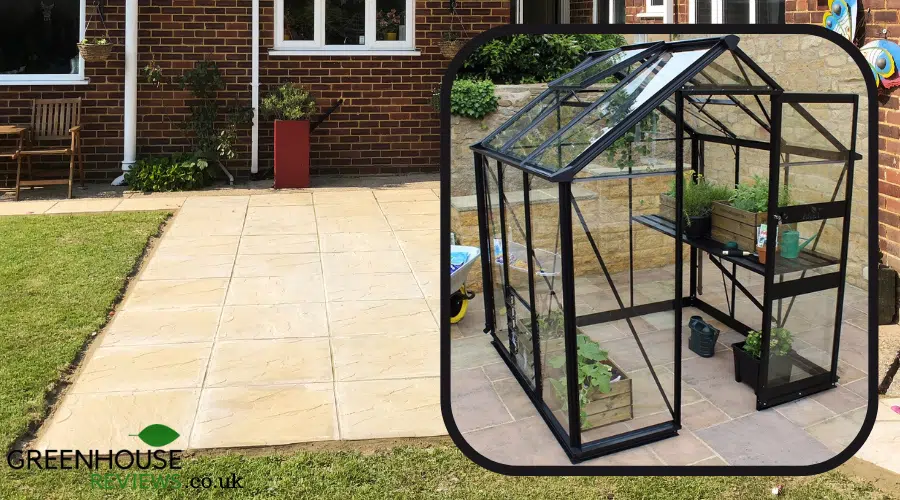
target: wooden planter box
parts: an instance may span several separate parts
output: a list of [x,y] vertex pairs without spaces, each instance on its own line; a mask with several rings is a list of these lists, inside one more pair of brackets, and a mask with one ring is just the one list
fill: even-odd
[[[759,225],[767,223],[767,212],[756,213],[734,208],[728,202],[714,202],[712,206],[711,225],[711,238],[724,244],[734,240],[742,250],[752,251],[756,248],[756,229]],[[795,229],[797,224],[781,224],[779,228],[779,243],[781,234],[786,230]]]
[[659,212],[659,216],[664,219],[671,222],[676,222],[675,215],[675,198],[666,194],[660,194]]

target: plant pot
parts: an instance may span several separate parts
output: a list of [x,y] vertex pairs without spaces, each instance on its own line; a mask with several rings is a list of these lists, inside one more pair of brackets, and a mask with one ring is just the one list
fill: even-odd
[[[633,419],[633,402],[632,381],[611,360],[607,364],[611,366],[613,374],[613,378],[620,377],[620,379],[610,384],[610,390],[607,394],[594,390],[588,397],[589,402],[582,409],[586,415],[582,424],[582,431],[606,426],[616,423]],[[551,384],[545,384],[544,398],[550,408],[564,425],[568,425],[568,409],[563,400],[559,398]]]
[[708,358],[714,356],[716,344],[720,331],[707,323],[699,316],[692,316],[688,325],[691,331],[689,339],[689,349],[702,357]]
[[108,60],[112,52],[113,46],[112,44],[77,44],[81,57],[87,62],[103,62]]
[[464,44],[464,40],[460,39],[456,39],[454,40],[441,40],[438,44],[442,55],[447,59],[452,59],[456,55],[459,50]]
[[385,33],[385,40],[390,41],[394,41],[398,40],[398,33],[396,32],[389,32]]
[[[741,342],[732,344],[734,357],[735,373],[735,381],[744,383],[756,390],[758,385],[760,366],[762,362],[743,349],[745,342]],[[790,380],[792,369],[792,362],[785,356],[770,356],[768,370],[770,375],[769,380],[769,385],[785,383]]]
[[684,234],[690,238],[699,238],[706,237],[710,234],[711,220],[710,216],[705,216],[703,217],[690,217],[690,224],[684,227]]
[[766,254],[767,256],[766,246],[756,246],[756,251],[758,255],[758,260],[760,264],[765,264],[766,262]]
[[274,172],[275,180],[274,185],[275,189],[288,188],[307,188],[310,184],[310,121],[276,120],[274,128],[275,132],[274,143],[275,147],[274,162]]

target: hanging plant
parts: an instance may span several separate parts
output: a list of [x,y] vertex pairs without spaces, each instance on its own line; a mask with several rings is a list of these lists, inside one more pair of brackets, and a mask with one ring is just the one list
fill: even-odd
[[150,63],[141,70],[141,76],[146,82],[158,87],[162,84],[163,76],[162,68],[160,66],[155,60],[151,60]]
[[85,38],[77,45],[81,56],[86,62],[103,62],[109,59],[112,52],[113,46],[106,38],[99,38],[91,40]]
[[449,31],[442,34],[442,38],[438,45],[439,45],[442,55],[448,59],[453,59],[465,42],[460,33],[456,31]]

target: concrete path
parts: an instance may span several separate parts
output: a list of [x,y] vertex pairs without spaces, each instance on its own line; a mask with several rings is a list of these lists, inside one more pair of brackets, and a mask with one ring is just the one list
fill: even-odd
[[389,189],[336,188],[282,194],[34,201],[0,205],[0,213],[28,210],[45,213],[170,208],[180,207],[129,290],[116,315],[81,364],[77,378],[38,435],[36,448],[113,450],[143,445],[130,435],[153,423],[165,424],[182,434],[170,447],[183,449],[273,445],[324,440],[427,436],[446,433],[440,416],[438,342],[438,198],[434,182]]

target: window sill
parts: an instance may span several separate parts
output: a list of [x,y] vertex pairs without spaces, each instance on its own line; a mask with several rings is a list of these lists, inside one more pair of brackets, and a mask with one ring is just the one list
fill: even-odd
[[277,57],[298,56],[360,56],[364,57],[381,56],[420,56],[421,52],[417,49],[396,49],[386,50],[382,49],[360,50],[320,49],[273,49],[268,50],[268,55]]
[[661,19],[665,16],[663,12],[642,12],[644,13],[639,13],[635,16],[638,18]]
[[82,79],[62,80],[23,79],[7,80],[0,77],[0,86],[38,86],[61,85],[88,85],[91,81],[86,78]]

